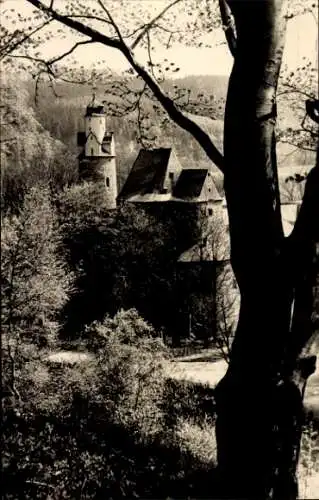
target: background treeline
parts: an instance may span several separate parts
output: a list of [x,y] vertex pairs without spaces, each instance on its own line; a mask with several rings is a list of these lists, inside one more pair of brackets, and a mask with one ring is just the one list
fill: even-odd
[[[114,77],[101,84],[77,84],[59,83],[53,88],[46,82],[40,83],[36,89],[32,79],[20,80],[9,78],[3,78],[1,90],[1,192],[2,210],[11,209],[21,202],[24,191],[39,181],[49,182],[52,189],[56,191],[77,181],[77,132],[84,129],[84,120],[85,108],[91,100],[94,91],[98,100],[106,100],[107,118],[107,128],[115,132],[119,190],[123,184],[141,145],[141,135],[137,121],[136,110],[124,116],[111,106],[118,98],[112,94],[112,87],[121,85],[121,78]],[[176,88],[180,86],[191,95],[194,102],[198,102],[194,109],[193,117],[215,141],[218,147],[222,150],[223,110],[227,85],[227,78],[210,76],[189,77],[164,83],[170,95],[176,95]],[[183,167],[196,167],[207,166],[207,158],[194,139],[163,116],[150,99],[145,99],[143,103],[144,113],[143,133],[151,135],[156,146],[174,146]],[[313,163],[314,152],[296,148],[288,144],[278,144],[279,165],[305,165]],[[280,114],[283,129],[292,130],[299,127],[299,118],[293,110],[286,107]],[[139,84],[132,81],[129,88],[133,88]]]

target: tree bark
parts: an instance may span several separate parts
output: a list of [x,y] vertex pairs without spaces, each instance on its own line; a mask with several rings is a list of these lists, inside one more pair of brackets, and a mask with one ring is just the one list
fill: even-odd
[[[247,499],[295,499],[297,495],[296,470],[303,414],[302,393],[299,382],[294,375],[301,346],[291,338],[293,302],[301,281],[309,293],[307,304],[311,303],[309,264],[313,247],[313,238],[306,243],[308,256],[301,267],[294,272],[294,246],[283,237],[276,159],[275,127],[276,121],[276,92],[283,51],[286,26],[286,0],[229,0],[229,4],[235,20],[237,37],[234,63],[229,84],[226,107],[224,135],[224,184],[228,207],[230,225],[232,266],[238,282],[241,296],[241,308],[228,371],[216,388],[217,418],[216,430],[220,484],[218,498]],[[307,285],[302,278],[308,272]],[[302,304],[303,309],[309,317],[309,310]],[[304,345],[307,335],[300,342]]]

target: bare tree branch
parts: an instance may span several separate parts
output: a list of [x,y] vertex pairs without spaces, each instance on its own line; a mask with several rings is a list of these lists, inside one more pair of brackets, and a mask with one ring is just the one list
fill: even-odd
[[147,47],[149,62],[150,66],[150,70],[152,74],[152,75],[155,79],[154,70],[154,66],[152,58],[151,48],[151,44],[150,35],[148,31],[146,35],[147,37]]
[[[112,38],[76,20],[61,14],[43,4],[40,0],[26,0],[31,4],[54,19],[84,35],[91,38],[91,41],[98,42],[104,45],[118,49],[124,55],[131,66],[150,88],[154,95],[161,104],[173,121],[182,128],[192,134],[211,160],[223,171],[223,156],[216,147],[207,133],[192,120],[181,112],[177,107],[174,102],[161,88],[158,83],[146,69],[136,61],[131,49],[127,46],[114,20],[106,8],[109,18],[118,35],[119,39]],[[176,3],[181,0],[175,0]]]
[[282,82],[282,86],[286,89],[281,91],[280,91],[276,94],[279,96],[286,94],[295,93],[297,93],[301,95],[310,99],[315,99],[316,95],[306,92],[304,88],[300,88],[293,84],[286,81]]
[[60,22],[66,26],[90,38],[96,42],[121,50],[121,46],[120,41],[111,37],[101,33],[95,29],[83,24],[75,19],[65,15],[59,13],[55,10],[45,5],[42,1],[38,0],[26,0],[31,4],[45,14],[50,16],[53,19]]
[[[296,147],[305,151],[309,151],[314,152],[316,151],[315,147],[309,147],[305,145],[301,144],[302,145],[297,145],[291,140],[285,139],[281,139],[278,141],[282,143],[283,144],[287,144]],[[302,130],[305,131],[310,132],[310,130],[306,129]]]
[[166,111],[171,119],[178,125],[185,130],[191,133],[206,153],[209,158],[223,171],[223,157],[211,140],[208,134],[192,120],[185,115],[178,109],[173,100],[167,96],[156,81],[152,77],[134,58],[130,50],[127,48],[122,51],[133,68],[142,78],[147,84],[152,91],[154,95]]
[[130,49],[134,50],[135,48],[140,42],[149,30],[156,24],[158,20],[164,16],[167,12],[170,9],[182,0],[174,0],[171,4],[167,5],[163,10],[148,23],[146,24],[144,28],[132,44]]
[[[10,42],[6,44],[4,48],[0,50],[0,60],[7,56],[8,54],[12,52],[21,45],[46,26],[51,23],[53,19],[49,19],[43,23],[32,31],[26,35],[22,38],[17,40],[13,45],[10,45]],[[13,35],[12,39],[16,37],[17,37],[18,34],[23,33],[15,31]],[[2,52],[6,49],[8,49],[4,52]]]
[[102,1],[103,0],[97,0],[100,6],[106,14],[108,16],[110,24],[112,25],[115,30],[116,34],[117,34],[119,39],[122,44],[125,44],[121,33],[120,30],[112,16],[110,12],[104,5]]
[[[94,40],[83,40],[85,41],[80,41],[74,44],[70,49],[59,55],[47,61],[42,58],[25,55],[15,54],[10,55],[10,57],[15,58],[20,58],[25,59],[42,64],[46,68],[49,75],[55,76],[52,69],[52,65],[60,61],[75,51],[79,46],[94,43]],[[39,74],[43,72],[41,70]]]
[[75,51],[79,46],[94,43],[94,41],[92,40],[86,40],[84,41],[80,41],[74,44],[69,50],[50,60],[46,63],[50,66],[58,62]]
[[68,18],[79,19],[85,19],[97,21],[102,22],[107,24],[111,24],[107,19],[95,15],[89,14],[77,14],[79,15],[72,14],[68,14]]

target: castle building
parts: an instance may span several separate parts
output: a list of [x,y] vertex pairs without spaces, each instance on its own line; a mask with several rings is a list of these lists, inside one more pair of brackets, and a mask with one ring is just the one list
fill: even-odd
[[123,187],[118,197],[119,202],[139,203],[148,204],[167,202],[182,203],[203,204],[207,205],[207,215],[212,214],[213,206],[221,206],[222,202],[222,198],[218,192],[214,183],[212,170],[209,168],[183,168],[180,163],[173,148],[158,148],[150,150],[141,149],[135,161]]
[[[141,149],[135,161],[118,198],[118,204],[129,204],[134,206],[136,210],[142,209],[152,214],[167,225],[172,224],[175,240],[172,244],[176,251],[175,269],[171,274],[170,288],[174,290],[172,322],[169,328],[174,331],[175,336],[184,337],[192,333],[199,337],[208,339],[216,333],[219,312],[216,298],[223,288],[223,294],[234,288],[230,268],[228,223],[225,204],[214,183],[214,173],[212,168],[183,168],[172,148],[159,148],[151,150]],[[166,299],[158,297],[158,308]],[[228,303],[227,317],[230,317],[231,308]]]
[[106,115],[103,105],[97,105],[94,98],[93,101],[86,109],[85,122],[85,131],[78,133],[78,139],[77,143],[82,149],[79,158],[79,177],[80,181],[94,182],[101,190],[102,196],[105,201],[105,205],[107,209],[115,209],[117,196],[118,192],[117,187],[117,180],[116,157],[114,136],[113,133],[106,130]]
[[[86,109],[85,122],[85,131],[78,133],[78,145],[82,148],[79,158],[79,176],[81,180],[95,183],[100,189],[106,208],[113,209],[128,204],[138,211],[145,211],[154,216],[156,221],[161,221],[173,234],[165,264],[169,272],[160,277],[163,285],[147,295],[141,293],[141,305],[149,315],[158,315],[164,323],[163,312],[168,311],[165,318],[173,317],[170,325],[163,325],[174,331],[176,336],[184,337],[191,333],[206,339],[215,335],[217,331],[229,334],[234,328],[239,306],[239,294],[230,263],[229,225],[226,202],[217,190],[214,180],[214,169],[210,166],[199,167],[182,166],[173,148],[141,149],[119,193],[117,187],[117,173],[114,134],[106,130],[106,115],[103,105],[97,105],[94,100]],[[282,205],[284,231],[287,236],[291,232],[298,208],[295,204]],[[138,288],[136,288],[133,302],[137,300]],[[153,257],[149,255],[150,263]]]

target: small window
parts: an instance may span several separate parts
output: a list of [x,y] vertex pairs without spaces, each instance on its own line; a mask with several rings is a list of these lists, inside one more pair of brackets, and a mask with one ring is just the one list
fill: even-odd
[[211,216],[213,215],[213,209],[212,208],[208,208],[208,215]]
[[174,174],[175,173],[171,172],[169,174],[169,179],[173,180],[174,178]]
[[106,186],[109,187],[110,187],[110,180],[107,176],[106,181]]
[[94,154],[94,150],[95,149],[91,148],[91,156],[95,155]]

